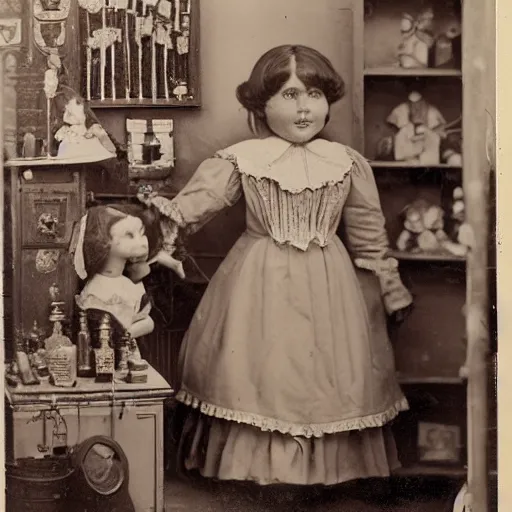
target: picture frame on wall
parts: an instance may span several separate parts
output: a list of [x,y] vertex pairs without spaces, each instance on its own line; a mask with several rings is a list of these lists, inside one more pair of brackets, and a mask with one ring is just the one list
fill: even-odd
[[200,107],[199,72],[199,0],[106,0],[102,3],[95,0],[79,0],[79,19],[82,46],[81,57],[81,85],[83,97],[94,107],[148,107],[155,106]]
[[427,422],[419,422],[418,427],[418,443],[419,461],[423,463],[451,463],[455,464],[460,462],[461,431],[459,426]]

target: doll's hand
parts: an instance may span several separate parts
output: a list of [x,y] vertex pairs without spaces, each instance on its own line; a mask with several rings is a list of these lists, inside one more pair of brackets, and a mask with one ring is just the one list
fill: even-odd
[[413,304],[410,304],[410,305],[404,308],[400,309],[395,312],[390,316],[390,320],[394,325],[398,325],[402,324],[411,313],[413,309]]
[[143,192],[138,192],[136,198],[142,203],[149,208],[152,204],[152,199],[158,195],[156,192],[149,192],[151,193]]
[[185,279],[185,274],[182,262],[173,258],[170,254],[163,250],[161,250],[149,263],[156,262],[174,271],[181,279]]

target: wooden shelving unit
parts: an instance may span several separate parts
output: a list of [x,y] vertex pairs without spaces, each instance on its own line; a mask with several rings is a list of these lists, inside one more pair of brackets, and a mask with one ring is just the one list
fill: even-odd
[[[404,12],[416,19],[426,4],[420,0],[371,0],[365,4],[361,99],[363,133],[357,135],[363,142],[362,152],[374,170],[390,240],[392,246],[404,228],[400,213],[419,196],[444,208],[446,221],[454,187],[461,186],[465,189],[466,217],[478,240],[466,259],[449,254],[417,254],[394,251],[393,256],[399,260],[402,278],[415,297],[415,308],[404,324],[391,332],[399,381],[411,405],[411,410],[398,416],[394,427],[398,450],[404,467],[394,473],[396,477],[434,477],[467,480],[474,510],[486,512],[496,491],[496,408],[490,382],[484,370],[489,342],[484,319],[489,313],[489,231],[488,195],[489,175],[495,168],[494,158],[487,145],[491,123],[495,121],[495,78],[493,41],[495,37],[494,0],[485,3],[474,0],[434,0],[428,4],[433,8],[433,31],[444,34],[454,22],[462,28],[461,48],[454,52],[452,62],[442,67],[433,67],[430,59],[427,68],[407,69],[398,67],[398,47],[402,41],[400,27]],[[419,92],[426,101],[438,109],[448,124],[455,125],[459,119],[463,134],[460,145],[463,167],[440,163],[428,166],[388,160],[392,154],[389,143],[397,130],[386,122],[392,109],[405,102],[412,91]],[[420,422],[457,426],[460,430],[459,454],[455,461],[437,463],[425,462],[419,449]],[[479,195],[468,194],[466,183],[479,184]],[[485,69],[472,64],[477,61],[489,63]],[[460,368],[465,367],[464,379],[460,375]]]
[[[467,436],[465,421],[465,380],[458,374],[465,361],[465,328],[462,310],[465,300],[465,259],[447,252],[419,253],[394,250],[391,255],[400,261],[402,277],[415,297],[415,307],[408,320],[391,337],[396,356],[397,376],[407,397],[423,393],[434,398],[431,402],[419,408],[412,402],[412,412],[399,418],[396,434],[397,446],[404,466],[393,474],[398,477],[431,476],[464,479],[467,473],[464,445],[460,451],[458,462],[425,463],[421,460],[419,448],[419,426],[422,421],[458,426],[463,444]],[[401,217],[404,208],[416,198],[422,198],[441,205],[446,213],[453,188],[462,185],[463,167],[445,163],[440,159],[439,163],[428,165],[399,161],[379,160],[377,149],[381,140],[394,137],[397,129],[387,123],[388,116],[398,105],[406,101],[411,91],[418,90],[427,102],[437,108],[448,123],[462,116],[462,71],[459,65],[446,68],[398,68],[397,50],[400,39],[400,22],[403,12],[418,14],[422,6],[420,1],[384,0],[373,4],[371,19],[365,19],[365,64],[363,69],[364,139],[364,155],[374,170],[392,246],[403,228]],[[439,0],[434,5],[434,20],[442,27],[449,16],[461,16],[461,8],[453,13]],[[458,406],[446,401],[447,396],[451,398]]]

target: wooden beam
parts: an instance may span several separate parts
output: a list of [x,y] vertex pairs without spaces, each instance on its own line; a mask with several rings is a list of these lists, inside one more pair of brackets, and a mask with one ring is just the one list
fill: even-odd
[[492,114],[489,110],[489,99],[494,98],[492,80],[495,76],[494,66],[495,12],[494,0],[464,0],[463,5],[463,78],[463,180],[466,208],[466,219],[472,229],[474,242],[467,260],[466,326],[468,341],[466,369],[468,380],[468,484],[472,511],[488,512],[488,491],[487,487],[488,471],[487,455],[488,423],[488,393],[487,360],[489,348],[489,327],[488,323],[489,307],[488,293],[489,191],[491,166],[488,157],[488,141],[493,123]]

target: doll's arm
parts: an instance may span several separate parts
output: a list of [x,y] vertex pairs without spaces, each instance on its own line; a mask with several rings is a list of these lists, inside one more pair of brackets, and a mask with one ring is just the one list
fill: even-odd
[[384,304],[387,314],[392,315],[411,306],[413,297],[403,284],[398,271],[398,263],[396,259],[389,257],[389,243],[377,188],[371,167],[360,154],[354,151],[349,152],[354,161],[354,166],[351,176],[351,187],[344,209],[343,218],[345,241],[356,267],[372,271],[379,279]]
[[179,265],[175,263],[174,258],[169,258],[174,252],[177,238],[180,230],[190,234],[197,231],[222,210],[234,204],[241,197],[241,183],[239,174],[232,162],[220,158],[211,158],[206,160],[200,165],[187,184],[174,199],[170,200],[162,196],[154,195],[147,197],[138,194],[138,199],[148,206],[156,208],[161,213],[161,228],[164,241],[163,246],[164,253],[157,255],[157,261],[180,273]]
[[135,322],[127,329],[127,332],[131,337],[136,339],[143,336],[150,334],[154,329],[154,321],[149,315]]

